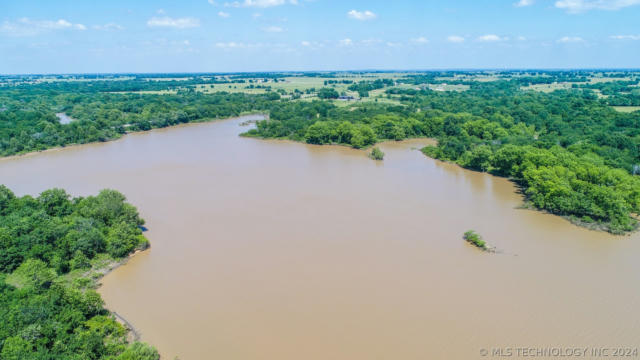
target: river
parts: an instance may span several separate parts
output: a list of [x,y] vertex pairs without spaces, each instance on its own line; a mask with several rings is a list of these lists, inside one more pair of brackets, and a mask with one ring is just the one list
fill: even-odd
[[[414,149],[430,141],[414,140],[380,145],[387,157],[381,163],[368,159],[365,152],[338,146],[314,146],[291,142],[241,138],[243,118],[130,134],[117,141],[75,147],[0,160],[0,181],[19,194],[36,194],[50,187],[61,187],[76,195],[96,194],[101,188],[114,188],[124,193],[146,219],[151,247],[105,277],[100,291],[108,307],[126,318],[141,332],[142,339],[156,346],[165,358],[196,359],[479,359],[482,349],[518,348],[639,346],[640,322],[640,236],[614,236],[579,228],[559,217],[518,208],[523,200],[509,181],[429,159]],[[473,228],[504,253],[487,255],[462,241],[462,233]]]

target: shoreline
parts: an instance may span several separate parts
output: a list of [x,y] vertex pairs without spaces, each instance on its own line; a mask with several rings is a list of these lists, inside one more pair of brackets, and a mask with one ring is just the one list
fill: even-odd
[[570,215],[559,214],[553,213],[547,210],[538,208],[532,205],[525,195],[522,187],[515,178],[500,176],[484,171],[480,171],[466,168],[452,161],[438,159],[430,156],[422,152],[421,149],[417,149],[426,157],[437,162],[452,165],[464,170],[469,171],[486,174],[493,177],[505,179],[514,185],[515,189],[518,189],[514,192],[521,196],[521,204],[515,208],[518,209],[534,211],[561,218],[573,225],[579,228],[597,232],[602,232],[619,237],[630,236],[636,233],[640,232],[640,218],[634,214],[630,216],[638,221],[638,222],[633,230],[629,231],[625,231],[621,233],[617,233],[609,231],[606,223],[591,223],[585,222]]
[[[93,288],[97,289],[102,286],[101,280],[106,276],[115,270],[128,263],[133,257],[142,252],[150,250],[150,246],[145,249],[136,249],[136,250],[120,260],[111,262],[106,267],[95,269],[96,273],[100,274],[97,278],[93,279],[95,282]],[[115,311],[107,307],[105,301],[104,307],[115,319],[119,323],[128,331],[127,338],[130,342],[140,341],[141,337],[140,331],[126,318]],[[93,278],[90,275],[89,278]]]
[[126,135],[142,134],[165,129],[176,128],[198,124],[202,124],[220,121],[240,120],[244,117],[255,116],[261,116],[264,118],[268,118],[269,116],[268,112],[251,112],[247,113],[241,113],[240,115],[226,118],[207,118],[200,120],[158,128],[153,128],[149,130],[131,131],[126,132],[119,137],[110,139],[103,141],[98,141],[83,143],[71,143],[67,145],[48,148],[47,149],[30,151],[25,153],[9,155],[7,156],[0,156],[0,162],[21,159],[32,156],[35,156],[39,154],[52,153],[84,146],[91,145],[115,142],[122,140]]

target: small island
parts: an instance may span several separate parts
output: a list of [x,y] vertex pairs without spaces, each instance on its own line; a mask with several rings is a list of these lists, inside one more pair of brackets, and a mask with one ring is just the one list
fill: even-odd
[[496,250],[495,249],[487,244],[483,239],[481,235],[477,233],[473,230],[469,230],[465,232],[463,236],[464,240],[478,248],[484,251],[490,252],[494,252]]
[[370,151],[369,157],[374,160],[383,160],[385,155],[384,152],[377,147],[374,147],[371,152]]

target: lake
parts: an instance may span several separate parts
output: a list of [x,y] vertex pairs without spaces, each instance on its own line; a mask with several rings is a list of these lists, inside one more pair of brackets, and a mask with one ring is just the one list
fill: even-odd
[[[286,141],[270,141],[238,137],[246,128],[239,124],[254,117],[188,125],[127,135],[118,141],[80,146],[0,160],[0,181],[19,194],[36,194],[50,187],[61,187],[75,195],[96,194],[101,188],[114,188],[124,193],[146,219],[151,247],[105,277],[100,291],[108,308],[127,318],[141,333],[142,339],[157,347],[165,358],[192,359],[466,359],[479,358],[482,349],[636,346],[640,329],[640,235],[620,236],[578,228],[562,218],[521,208],[522,198],[510,181],[430,159],[415,149],[431,142],[425,139],[380,144],[386,159],[380,163],[367,158],[366,152],[339,146],[316,146]],[[503,253],[486,254],[463,241],[462,234],[472,228]]]

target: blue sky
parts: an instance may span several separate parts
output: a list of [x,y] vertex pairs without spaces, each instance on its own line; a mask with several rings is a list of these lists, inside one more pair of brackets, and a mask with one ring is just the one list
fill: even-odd
[[516,68],[640,68],[640,0],[461,0],[457,1],[377,0],[340,1],[334,0],[112,0],[108,1],[48,0],[0,0],[0,73],[167,72],[212,72],[306,70],[407,69]]

